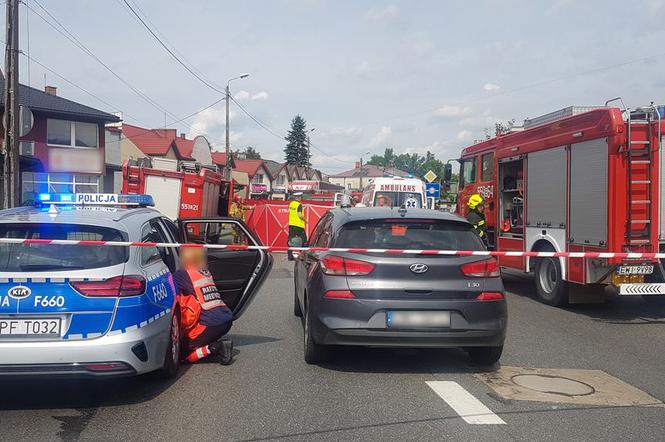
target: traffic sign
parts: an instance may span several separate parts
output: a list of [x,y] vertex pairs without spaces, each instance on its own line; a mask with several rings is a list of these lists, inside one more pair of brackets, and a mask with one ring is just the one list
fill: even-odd
[[429,170],[424,176],[424,177],[428,183],[430,183],[435,180],[438,176],[431,170]]
[[426,183],[426,196],[429,198],[435,198],[437,199],[441,197],[441,187],[440,183]]

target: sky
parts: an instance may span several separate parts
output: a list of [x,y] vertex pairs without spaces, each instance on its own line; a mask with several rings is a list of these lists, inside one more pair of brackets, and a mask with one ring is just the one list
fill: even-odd
[[[206,135],[216,151],[224,148],[225,110],[223,101],[177,124],[173,123],[224,98],[220,91],[229,79],[248,72],[250,77],[230,82],[232,95],[263,127],[232,102],[230,127],[232,148],[255,147],[265,158],[283,161],[284,137],[295,114],[305,117],[311,132],[313,166],[334,174],[354,167],[354,162],[393,147],[396,153],[432,152],[443,160],[458,158],[462,149],[482,137],[495,121],[522,120],[572,105],[598,105],[620,95],[629,107],[665,101],[665,0],[564,0],[548,1],[478,0],[471,2],[436,0],[385,1],[341,0],[126,0],[174,53],[212,88],[200,81],[169,55],[130,12],[123,0],[25,0],[20,7],[21,50],[35,61],[21,57],[20,82],[42,89],[45,83],[58,87],[58,95],[110,112],[121,111],[126,122],[147,127],[175,127],[190,136]],[[56,27],[53,16],[112,72],[47,24],[39,15]]]

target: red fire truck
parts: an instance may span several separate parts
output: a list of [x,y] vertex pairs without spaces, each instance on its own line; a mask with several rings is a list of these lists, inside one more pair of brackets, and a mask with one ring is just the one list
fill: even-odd
[[221,174],[194,164],[185,164],[180,169],[172,170],[156,168],[134,161],[123,163],[123,179],[122,192],[130,194],[149,194],[153,196],[156,209],[173,219],[197,217],[224,216],[228,215],[233,193],[232,182],[224,180]]
[[[468,197],[476,192],[484,197],[490,248],[498,251],[619,252],[656,252],[665,250],[664,194],[660,178],[664,163],[660,153],[663,107],[650,106],[631,110],[609,107],[607,102],[604,107],[571,107],[526,121],[523,129],[480,142],[464,149],[460,161],[460,189],[457,207],[458,214],[466,215]],[[501,267],[534,274],[539,300],[552,305],[597,301],[608,284],[617,287],[620,295],[642,295],[651,300],[661,298],[665,293],[665,273],[660,262],[611,258],[532,258],[521,256],[501,256],[499,260]]]

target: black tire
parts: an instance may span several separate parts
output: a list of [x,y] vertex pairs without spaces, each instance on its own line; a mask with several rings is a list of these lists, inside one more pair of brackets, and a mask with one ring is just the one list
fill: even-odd
[[303,313],[300,305],[299,302],[297,294],[297,289],[295,289],[294,292],[294,315],[297,317],[301,318],[303,317]]
[[546,304],[554,306],[562,306],[568,304],[568,286],[567,282],[563,280],[561,268],[559,259],[555,258],[537,258],[534,268],[534,273],[537,295],[540,301]]
[[642,296],[643,300],[648,304],[657,307],[665,307],[665,295],[648,295],[646,296]]
[[169,330],[169,340],[165,355],[163,366],[159,371],[159,376],[165,379],[170,379],[177,376],[180,366],[182,346],[182,341],[180,319],[178,314],[174,313],[171,320],[171,324]]
[[472,363],[479,365],[490,366],[495,364],[499,361],[503,351],[503,345],[496,347],[470,347],[466,349],[471,359]]
[[313,313],[312,314],[310,305],[306,301],[305,309],[304,324],[304,328],[303,332],[304,336],[304,359],[307,364],[316,364],[325,360],[328,355],[328,350],[327,346],[316,343],[311,332],[311,321]]

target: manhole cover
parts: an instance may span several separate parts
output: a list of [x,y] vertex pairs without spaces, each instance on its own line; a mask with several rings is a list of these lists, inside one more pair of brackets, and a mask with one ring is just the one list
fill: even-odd
[[593,394],[596,390],[588,384],[576,380],[558,376],[552,376],[537,374],[521,374],[512,377],[512,381],[519,386],[540,392],[546,393],[557,394],[567,396],[583,396]]

